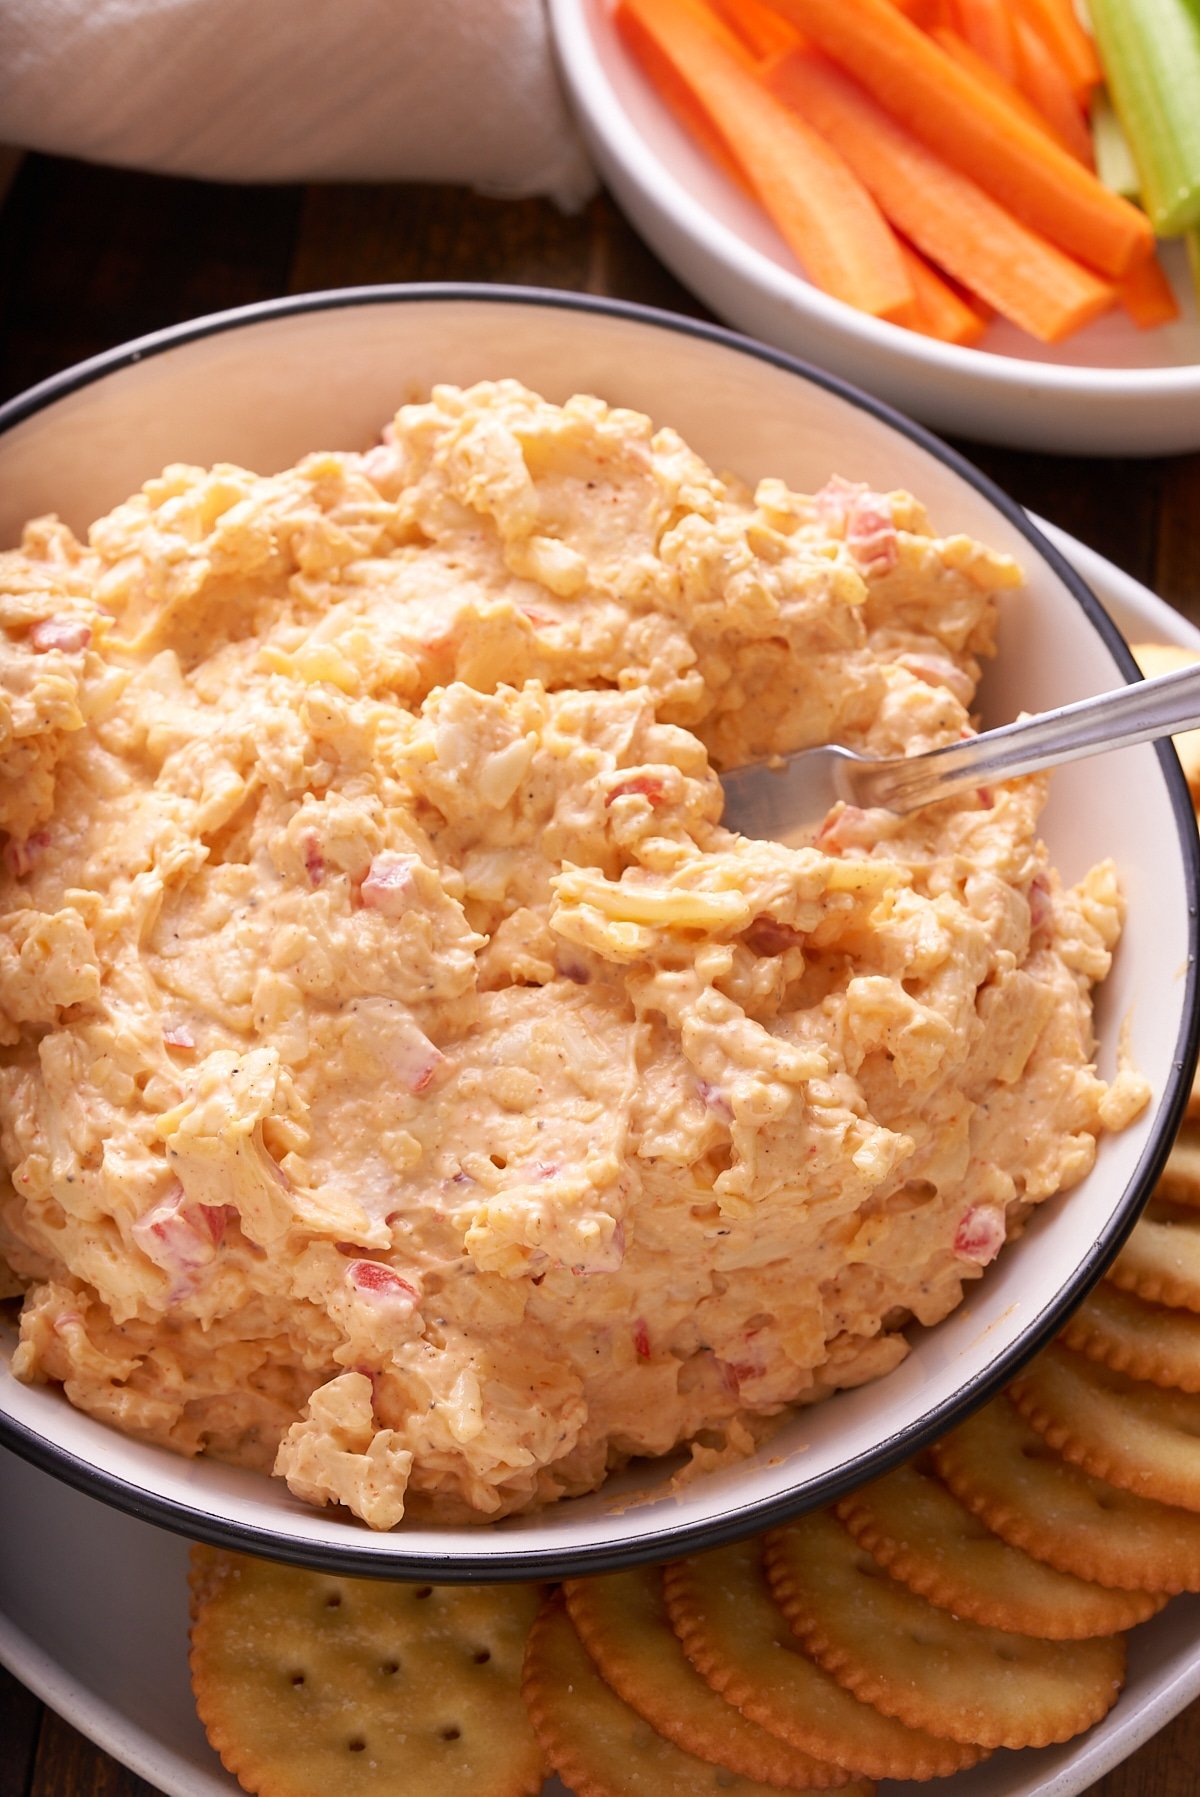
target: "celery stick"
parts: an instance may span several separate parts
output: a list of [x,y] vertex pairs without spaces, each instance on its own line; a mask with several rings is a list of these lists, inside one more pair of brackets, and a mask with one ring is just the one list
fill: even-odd
[[1125,198],[1140,199],[1141,184],[1128,142],[1106,89],[1098,88],[1091,98],[1089,120],[1098,177],[1104,185]]
[[1177,235],[1200,221],[1200,0],[1089,0],[1089,9],[1109,91],[1137,167],[1144,205],[1159,235]]
[[1197,309],[1200,313],[1200,226],[1189,229],[1184,235],[1188,264],[1194,290]]

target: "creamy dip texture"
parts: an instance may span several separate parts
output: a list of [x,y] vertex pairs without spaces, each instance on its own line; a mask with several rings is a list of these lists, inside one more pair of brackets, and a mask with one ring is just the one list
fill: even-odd
[[747,840],[723,830],[717,768],[832,738],[879,753],[913,752],[962,737],[1012,561],[961,536],[934,536],[917,501],[834,478],[815,496],[718,477],[671,431],[583,396],[557,408],[507,380],[405,406],[370,453],[315,453],[281,475],[174,465],[77,540],[47,517],[0,564],[0,1143],[0,1245],[23,1303],[14,1369],[120,1428],[174,1448],[271,1469],[305,1500],[343,1503],[376,1529],[411,1515],[483,1520],[593,1488],[626,1459],[690,1445],[695,1466],[750,1449],[781,1410],[888,1372],[906,1355],[905,1324],[944,1318],[1034,1206],[1088,1172],[1101,1131],[1123,1127],[1148,1096],[1132,1072],[1106,1084],[1095,1073],[1091,991],[1108,969],[1123,910],[1111,865],[1063,888],[1036,833],[1045,779],[1013,781],[902,819],[838,807],[806,848]]

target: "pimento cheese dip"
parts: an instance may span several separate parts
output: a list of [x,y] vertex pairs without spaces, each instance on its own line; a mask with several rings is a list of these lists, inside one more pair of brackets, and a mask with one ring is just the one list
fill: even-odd
[[934,535],[918,502],[835,478],[814,496],[717,477],[673,431],[585,396],[558,407],[505,380],[405,406],[369,453],[315,453],[280,475],[174,465],[77,539],[50,516],[0,559],[0,1148],[0,1244],[22,1301],[16,1375],[60,1384],[77,1407],[150,1441],[275,1472],[304,1500],[345,1505],[375,1529],[414,1515],[486,1520],[593,1488],[626,1460],[690,1446],[696,1466],[750,1449],[785,1409],[889,1372],[907,1353],[905,1326],[943,1319],[1038,1203],[1074,1184],[1148,1096],[1136,1075],[1096,1076],[1091,997],[1118,940],[1123,902],[1110,864],[1064,888],[1036,834],[1046,781],[1026,778],[900,818],[838,807],[800,849],[727,832],[716,769],[832,738],[882,755],[918,751],[962,737],[1012,561],[960,535]]

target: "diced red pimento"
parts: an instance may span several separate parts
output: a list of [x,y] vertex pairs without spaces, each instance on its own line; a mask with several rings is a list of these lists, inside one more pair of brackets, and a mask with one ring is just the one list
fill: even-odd
[[864,569],[874,572],[886,572],[895,566],[899,557],[897,534],[888,511],[865,505],[854,512],[848,527],[846,541],[852,556]]
[[57,650],[67,653],[78,653],[90,644],[92,633],[90,626],[81,620],[51,616],[34,624],[29,633],[30,641],[37,652]]
[[989,1264],[999,1253],[1006,1238],[1006,1219],[1004,1209],[992,1204],[978,1204],[970,1207],[961,1217],[954,1239],[954,1251],[957,1256],[981,1266]]
[[182,1185],[176,1181],[165,1195],[133,1224],[131,1233],[138,1246],[160,1268],[175,1276],[191,1273],[210,1263],[225,1234],[230,1210],[227,1206],[189,1203]]
[[573,983],[581,985],[590,983],[591,976],[589,968],[566,944],[560,942],[556,948],[556,965],[559,973]]
[[218,1244],[223,1240],[229,1220],[239,1215],[235,1206],[198,1204],[187,1208],[189,1216],[193,1215],[207,1232],[214,1245]]
[[638,1360],[647,1361],[651,1358],[651,1348],[648,1328],[644,1319],[640,1317],[634,1323],[633,1336],[635,1350]]
[[408,910],[417,892],[413,871],[420,862],[417,856],[391,851],[382,851],[373,858],[360,890],[361,902],[365,907],[376,910],[387,916],[401,916]]
[[310,832],[305,836],[303,855],[305,868],[310,882],[314,887],[322,883],[325,872],[325,861],[317,836]]
[[414,1095],[422,1094],[431,1084],[439,1068],[443,1065],[445,1057],[414,1023],[411,1036],[402,1042],[394,1039],[389,1042],[386,1055],[386,1063],[405,1088]]
[[895,656],[897,664],[923,683],[933,688],[943,688],[951,692],[965,705],[969,705],[973,696],[973,685],[968,675],[947,655],[940,655],[930,652],[909,651]]
[[899,555],[898,538],[888,497],[871,491],[864,483],[849,482],[835,475],[813,497],[818,514],[829,527],[841,534],[853,558],[867,572],[885,572],[896,564]]
[[3,857],[6,870],[15,877],[22,878],[29,874],[51,840],[49,832],[45,830],[37,830],[24,839],[10,838],[4,848]]
[[1049,880],[1045,874],[1039,873],[1032,878],[1027,896],[1030,908],[1031,930],[1035,932],[1047,928],[1053,920],[1053,904]]
[[865,483],[854,483],[835,473],[813,495],[813,503],[819,517],[831,531],[841,531],[845,526],[850,508],[857,496],[866,491]]
[[410,1075],[404,1081],[411,1093],[422,1093],[446,1058],[430,1041],[428,1056],[412,1069]]
[[826,817],[814,835],[814,845],[833,855],[847,849],[863,849],[871,847],[878,838],[878,830],[868,811],[854,805],[837,805]]
[[420,1296],[418,1288],[385,1263],[363,1258],[352,1262],[348,1270],[348,1277],[357,1290],[384,1298],[401,1299],[409,1303],[416,1303]]
[[714,1084],[702,1078],[698,1078],[696,1082],[699,1095],[706,1109],[715,1116],[725,1122],[731,1121],[733,1116],[732,1106],[726,1094]]
[[665,796],[665,789],[661,779],[652,775],[644,774],[632,776],[611,788],[606,796],[605,803],[609,807],[621,796],[634,795],[645,797],[651,808],[657,808],[663,803]]
[[762,956],[773,956],[781,954],[792,948],[801,947],[805,940],[804,934],[793,927],[766,914],[761,914],[753,919],[745,932],[746,945],[756,954]]

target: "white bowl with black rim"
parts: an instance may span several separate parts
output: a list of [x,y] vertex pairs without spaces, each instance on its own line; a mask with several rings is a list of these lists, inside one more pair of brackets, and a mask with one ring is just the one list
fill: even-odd
[[548,11],[560,68],[578,123],[604,181],[631,222],[672,271],[724,321],[851,380],[939,430],[974,439],[1039,450],[1118,456],[1167,454],[1200,448],[1200,312],[1181,239],[1164,246],[1162,261],[1181,307],[1177,321],[1142,331],[1116,309],[1060,344],[1046,346],[1003,320],[993,320],[978,346],[950,345],[864,314],[811,285],[768,217],[694,142],[635,63],[614,27],[612,0],[548,0]]
[[[711,463],[752,480],[769,472],[808,492],[835,473],[917,493],[941,532],[964,531],[1020,559],[1028,584],[1003,604],[999,654],[982,690],[985,723],[1111,689],[1137,673],[1118,629],[1080,578],[1025,514],[952,450],[876,402],[789,358],[720,329],[613,301],[500,287],[383,286],[301,296],[219,314],[141,339],[67,371],[0,408],[0,548],[13,544],[25,519],[53,509],[80,531],[169,462],[233,461],[265,472],[288,467],[308,449],[368,447],[399,404],[426,396],[433,384],[513,376],[557,402],[584,391],[673,425]],[[22,1385],[9,1371],[16,1319],[0,1325],[0,1442],[86,1492],[188,1536],[347,1573],[412,1578],[515,1578],[596,1571],[719,1544],[830,1499],[906,1457],[984,1401],[1055,1332],[1117,1251],[1161,1167],[1185,1103],[1196,1053],[1197,839],[1189,795],[1172,748],[1161,743],[1070,766],[1055,773],[1043,830],[1054,863],[1069,881],[1106,856],[1116,859],[1129,896],[1129,921],[1097,1010],[1100,1071],[1111,1076],[1123,1047],[1153,1085],[1153,1104],[1129,1130],[1103,1141],[1093,1172],[1067,1196],[1046,1203],[946,1322],[913,1333],[910,1357],[887,1378],[797,1413],[758,1455],[673,1489],[674,1464],[637,1464],[592,1495],[499,1523],[370,1531],[346,1513],[304,1506],[279,1481],[135,1441],[72,1408],[56,1387]]]

